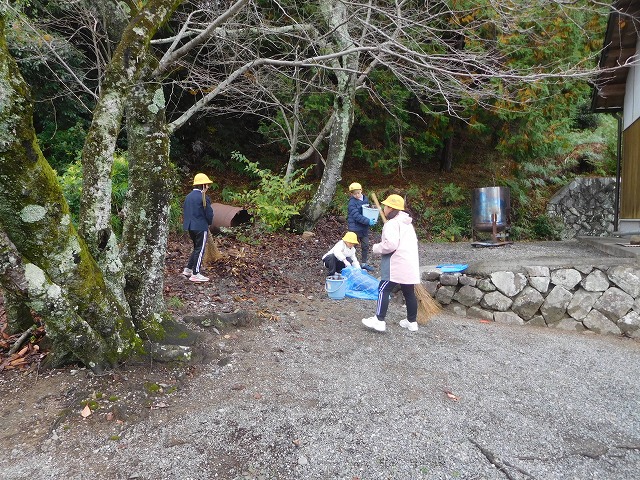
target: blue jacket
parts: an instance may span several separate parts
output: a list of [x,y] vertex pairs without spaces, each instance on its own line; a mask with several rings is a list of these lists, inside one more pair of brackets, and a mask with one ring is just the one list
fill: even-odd
[[359,236],[368,235],[370,223],[369,219],[362,214],[362,206],[369,203],[367,198],[364,194],[362,200],[357,200],[355,197],[351,196],[348,203],[348,214],[347,216],[348,230],[354,232]]
[[183,206],[183,230],[200,231],[207,231],[212,222],[214,215],[210,200],[206,195],[206,207],[203,207],[202,196],[202,191],[198,189],[193,189],[186,197]]

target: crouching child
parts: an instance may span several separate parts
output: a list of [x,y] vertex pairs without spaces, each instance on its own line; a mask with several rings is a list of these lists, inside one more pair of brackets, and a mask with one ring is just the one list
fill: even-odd
[[344,268],[350,266],[360,269],[360,264],[356,256],[355,245],[359,243],[355,232],[347,232],[342,239],[337,242],[332,249],[327,252],[322,258],[324,264],[327,269],[327,276],[335,275],[336,272],[340,272]]

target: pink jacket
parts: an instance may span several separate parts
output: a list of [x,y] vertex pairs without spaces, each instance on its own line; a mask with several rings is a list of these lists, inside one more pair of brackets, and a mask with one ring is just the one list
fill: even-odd
[[381,280],[388,280],[401,284],[420,284],[418,242],[411,218],[406,212],[400,210],[395,217],[387,221],[382,230],[381,242],[373,245],[372,252],[382,255],[380,267]]

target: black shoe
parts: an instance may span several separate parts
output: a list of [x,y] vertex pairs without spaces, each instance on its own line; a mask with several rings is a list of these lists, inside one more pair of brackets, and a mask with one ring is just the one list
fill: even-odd
[[371,272],[375,271],[375,269],[374,267],[367,264],[364,264],[360,267],[365,270],[369,272]]

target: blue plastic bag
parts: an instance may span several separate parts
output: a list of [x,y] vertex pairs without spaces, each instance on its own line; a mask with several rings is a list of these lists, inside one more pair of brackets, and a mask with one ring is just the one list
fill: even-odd
[[353,298],[369,300],[377,300],[378,292],[379,280],[363,270],[351,266],[343,269],[342,268],[341,275],[347,278],[346,283],[346,289],[345,296]]

